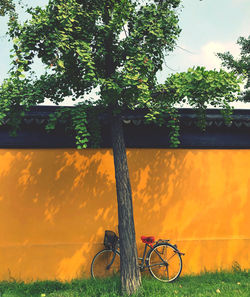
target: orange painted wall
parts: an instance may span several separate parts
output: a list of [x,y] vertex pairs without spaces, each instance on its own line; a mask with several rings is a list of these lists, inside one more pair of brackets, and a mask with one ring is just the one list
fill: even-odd
[[[14,279],[27,281],[39,279],[58,279],[65,280],[81,276],[89,276],[89,268],[92,256],[102,247],[104,229],[114,229],[117,224],[117,212],[112,152],[108,149],[87,149],[82,151],[71,149],[0,149],[0,279]],[[154,235],[159,238],[170,238],[186,254],[184,258],[184,273],[198,273],[204,270],[211,270],[223,268],[231,268],[235,260],[244,268],[250,268],[249,252],[250,248],[250,221],[249,217],[250,203],[250,150],[132,149],[128,149],[127,153],[134,199],[134,213],[139,251],[143,246],[139,241],[140,235]]]

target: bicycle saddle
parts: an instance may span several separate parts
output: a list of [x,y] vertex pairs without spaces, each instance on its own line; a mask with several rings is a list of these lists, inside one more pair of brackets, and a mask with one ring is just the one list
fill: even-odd
[[155,237],[153,236],[141,236],[141,239],[143,243],[151,244],[155,242]]

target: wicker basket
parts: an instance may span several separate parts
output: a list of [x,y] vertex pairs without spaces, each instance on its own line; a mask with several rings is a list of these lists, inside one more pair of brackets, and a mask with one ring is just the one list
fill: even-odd
[[109,249],[115,248],[117,244],[119,238],[118,237],[115,233],[115,232],[107,230],[105,231],[104,240],[104,246]]

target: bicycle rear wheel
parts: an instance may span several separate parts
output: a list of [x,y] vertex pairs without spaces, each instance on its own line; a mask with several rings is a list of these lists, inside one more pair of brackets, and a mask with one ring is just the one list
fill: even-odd
[[171,282],[177,279],[181,273],[182,267],[182,260],[181,256],[179,252],[175,247],[168,243],[163,243],[155,246],[149,253],[148,259],[149,271],[153,277],[160,281],[167,282]]
[[95,255],[92,261],[91,266],[91,276],[96,279],[97,278],[103,278],[110,277],[119,273],[120,269],[120,257],[119,252],[108,249],[103,249]]

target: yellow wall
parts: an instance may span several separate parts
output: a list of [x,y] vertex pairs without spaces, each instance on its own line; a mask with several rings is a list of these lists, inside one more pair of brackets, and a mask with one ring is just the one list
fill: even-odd
[[[39,279],[69,279],[84,275],[89,277],[89,268],[92,256],[102,247],[104,229],[114,229],[117,225],[117,213],[112,152],[107,149],[89,149],[85,150],[63,149],[0,149],[0,279],[13,279],[29,281]],[[128,149],[127,153],[134,199],[134,212],[138,245],[139,250],[143,246],[139,239],[141,235],[154,235],[159,238],[169,238],[186,254],[184,258],[184,273],[197,273],[201,271],[232,267],[235,260],[244,268],[250,268],[249,254],[250,246],[250,221],[249,217],[250,203],[250,150],[214,150]]]

